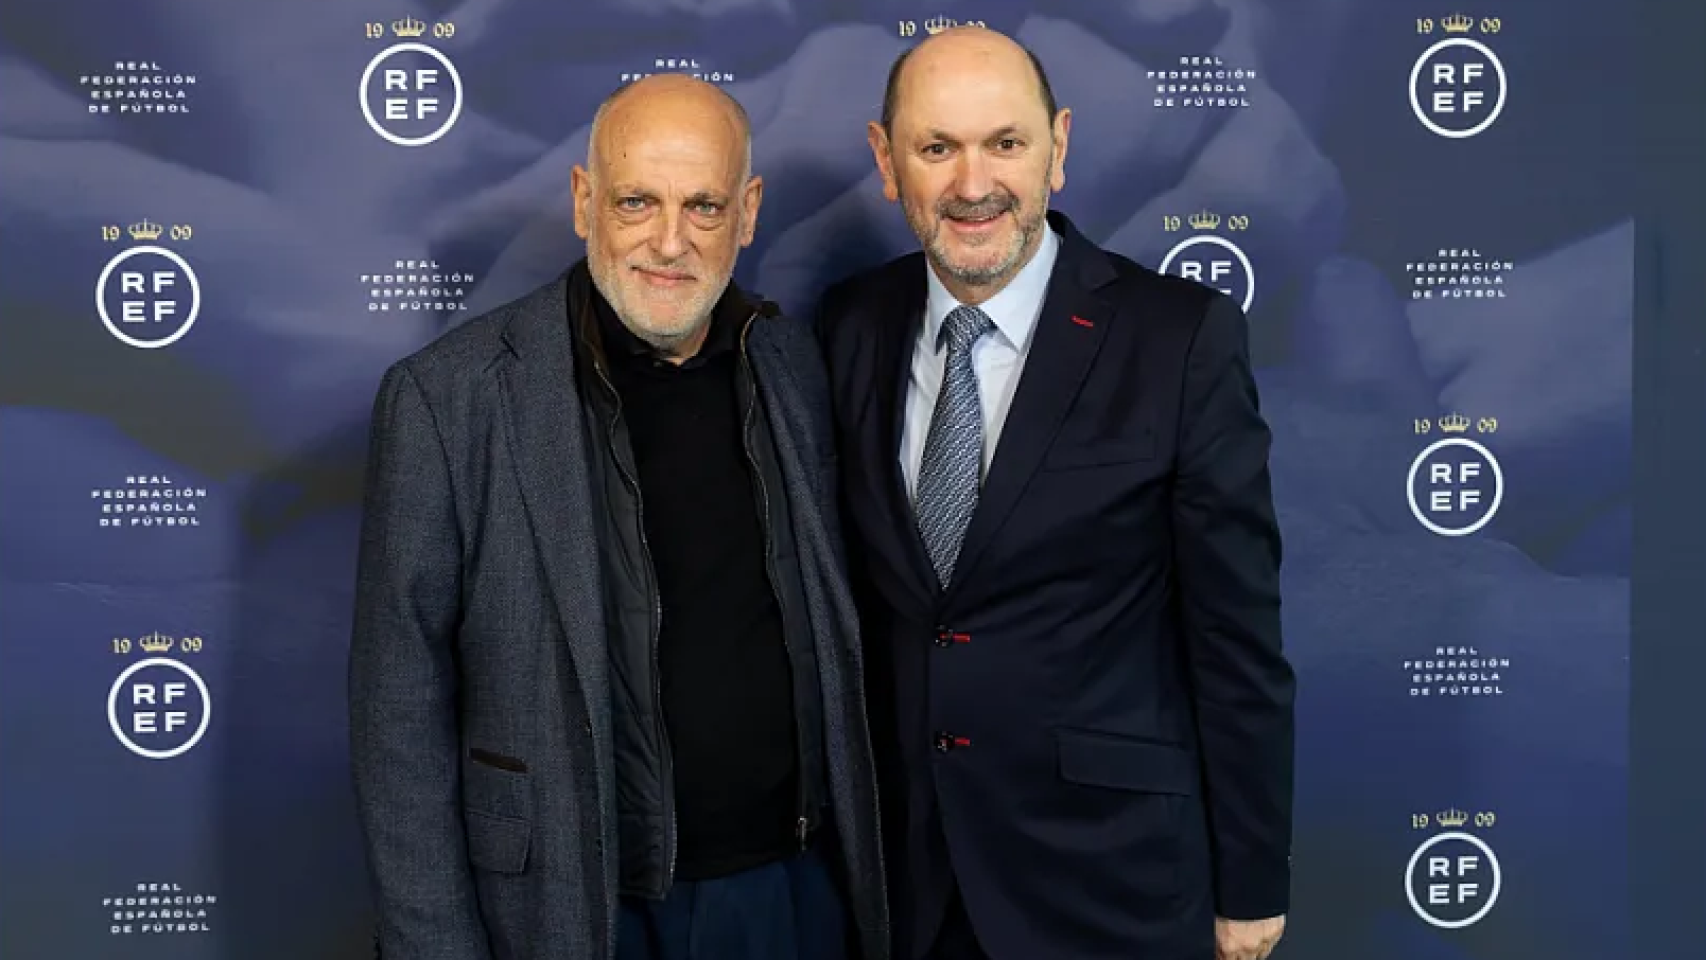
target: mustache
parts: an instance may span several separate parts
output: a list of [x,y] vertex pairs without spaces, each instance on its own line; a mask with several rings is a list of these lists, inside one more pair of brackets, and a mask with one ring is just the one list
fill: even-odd
[[659,262],[645,261],[630,261],[628,265],[631,269],[642,270],[666,274],[682,275],[696,278],[699,274],[691,266],[686,258],[676,260]]
[[972,201],[955,198],[946,199],[938,203],[937,210],[939,216],[954,219],[983,219],[1018,209],[1019,201],[1011,192],[1004,192]]

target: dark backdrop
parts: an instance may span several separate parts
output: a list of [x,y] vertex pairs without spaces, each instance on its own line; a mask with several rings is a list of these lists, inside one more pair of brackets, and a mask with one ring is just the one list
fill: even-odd
[[570,227],[567,184],[595,104],[615,86],[644,73],[684,69],[726,84],[753,116],[766,205],[736,277],[803,315],[830,280],[913,248],[899,211],[882,200],[863,138],[892,56],[949,20],[987,22],[1035,48],[1076,117],[1062,209],[1112,250],[1223,287],[1249,304],[1284,534],[1287,639],[1301,678],[1295,913],[1281,957],[1590,960],[1686,955],[1706,886],[1706,721],[1694,686],[1706,670],[1706,574],[1702,562],[1706,367],[1698,302],[1706,103],[1702,11],[1679,0],[1636,7],[1522,0],[1460,10],[1419,3],[806,0],[217,4],[68,0],[0,10],[0,810],[0,952],[8,957],[355,958],[366,950],[370,912],[346,769],[344,671],[366,417],[382,369],[445,330],[550,278],[581,253]]

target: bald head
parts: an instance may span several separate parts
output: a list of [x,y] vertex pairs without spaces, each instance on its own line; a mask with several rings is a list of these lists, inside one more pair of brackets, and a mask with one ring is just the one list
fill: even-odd
[[924,82],[941,71],[958,72],[966,70],[987,71],[1010,76],[1015,72],[1027,75],[1035,88],[1038,102],[1051,122],[1059,109],[1044,67],[1034,53],[1002,33],[978,26],[958,26],[931,36],[902,52],[893,63],[888,76],[882,111],[881,126],[892,135],[896,116],[913,84]]
[[899,202],[935,273],[960,303],[978,304],[999,292],[1034,255],[1047,231],[1048,196],[1064,186],[1071,111],[1057,108],[1044,71],[1034,56],[1010,38],[982,27],[961,27],[933,35],[900,57],[891,70],[882,120],[868,124],[867,136],[889,200]]
[[743,107],[720,86],[683,74],[654,74],[616,89],[600,104],[594,116],[587,147],[587,168],[597,175],[601,156],[614,156],[637,131],[660,128],[678,130],[684,134],[716,140],[727,139],[740,154],[743,181],[751,176],[751,130],[749,117]]
[[745,110],[720,87],[679,73],[648,76],[615,92],[598,110],[589,135],[586,167],[572,170],[576,233],[587,241],[587,262],[595,286],[630,331],[673,360],[686,360],[702,344],[712,311],[730,282],[738,252],[752,242],[762,194],[762,179],[751,175],[751,129]]

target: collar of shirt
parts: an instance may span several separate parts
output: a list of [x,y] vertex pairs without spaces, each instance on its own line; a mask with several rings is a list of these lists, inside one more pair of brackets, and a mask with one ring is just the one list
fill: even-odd
[[[1032,258],[999,293],[979,306],[991,319],[999,333],[1016,352],[1024,353],[1036,324],[1061,241],[1059,236],[1044,222],[1044,236]],[[943,349],[939,334],[948,314],[962,305],[944,286],[933,268],[925,265],[929,288],[921,338],[938,353]]]
[[747,314],[742,305],[743,299],[731,281],[712,311],[711,326],[704,342],[695,354],[678,365],[670,363],[665,355],[637,336],[622,323],[611,306],[595,288],[592,292],[593,304],[608,357],[612,363],[621,363],[632,367],[651,368],[663,365],[685,370],[700,366],[719,355],[735,349],[740,328]]

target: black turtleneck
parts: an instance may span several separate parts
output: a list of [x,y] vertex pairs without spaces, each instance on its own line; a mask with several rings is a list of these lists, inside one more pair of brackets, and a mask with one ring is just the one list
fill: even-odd
[[624,327],[601,297],[593,296],[605,354],[637,466],[645,534],[662,599],[660,658],[662,705],[672,750],[679,844],[676,876],[684,881],[724,875],[774,859],[790,850],[795,817],[798,768],[791,674],[780,610],[767,568],[767,550],[756,475],[743,434],[747,411],[738,386],[739,338],[746,317],[734,296],[724,295],[700,352],[679,365],[668,362]]

